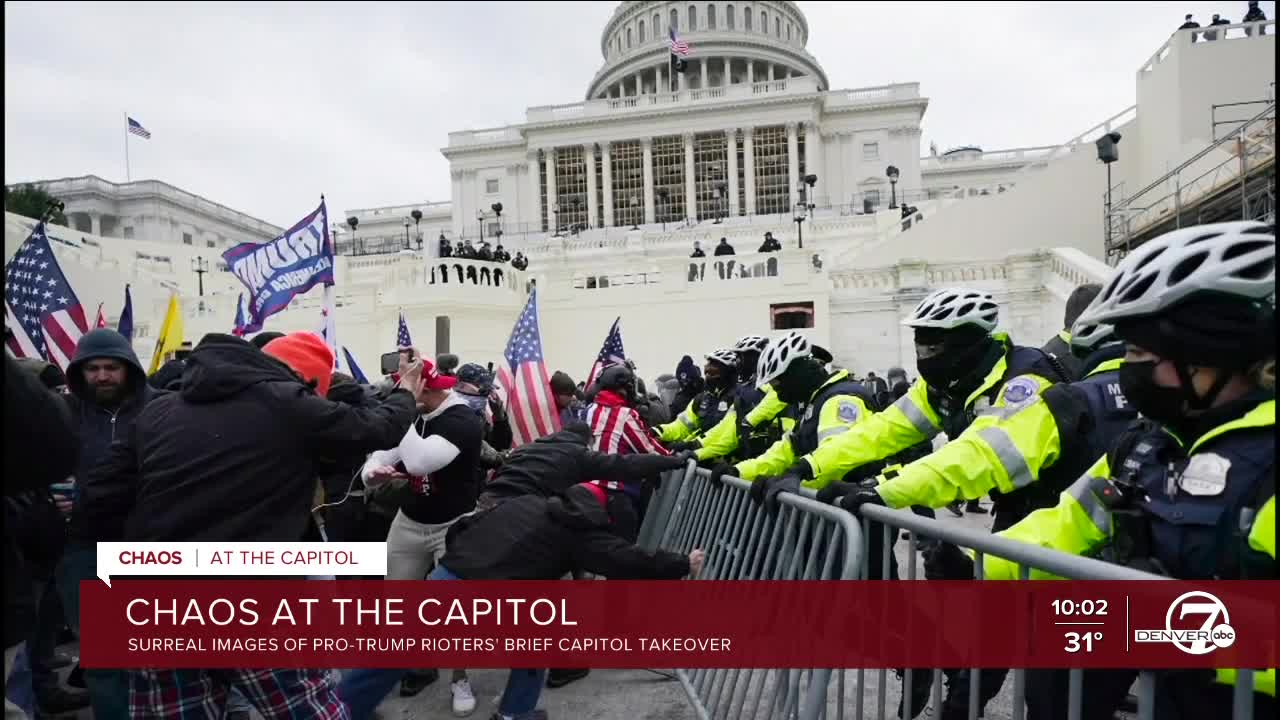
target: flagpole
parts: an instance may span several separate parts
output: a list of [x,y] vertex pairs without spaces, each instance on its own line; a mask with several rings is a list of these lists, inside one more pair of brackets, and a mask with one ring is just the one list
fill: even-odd
[[128,118],[127,111],[124,112],[126,122],[124,123],[125,131],[124,136],[125,144],[124,142],[126,161],[126,182],[131,182],[131,176],[129,156],[129,144],[128,139],[129,135],[128,128]]

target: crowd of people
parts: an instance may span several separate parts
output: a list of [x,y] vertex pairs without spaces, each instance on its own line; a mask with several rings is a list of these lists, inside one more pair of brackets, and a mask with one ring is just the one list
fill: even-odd
[[[950,287],[930,293],[903,322],[913,335],[918,379],[895,367],[880,376],[839,367],[830,352],[800,334],[750,335],[680,360],[648,388],[630,361],[603,368],[590,387],[557,370],[549,379],[562,430],[513,449],[511,426],[490,365],[401,347],[399,370],[368,386],[336,372],[325,341],[310,333],[260,333],[249,340],[213,333],[148,379],[125,338],[106,328],[85,334],[66,373],[6,357],[6,693],[20,698],[11,669],[23,653],[39,707],[61,697],[44,685],[58,631],[79,629],[79,580],[95,577],[94,543],[104,541],[205,541],[386,540],[389,580],[557,579],[593,573],[609,578],[672,579],[698,576],[705,555],[642,551],[634,543],[661,474],[697,461],[716,485],[733,476],[750,483],[750,498],[772,510],[781,494],[816,489],[818,499],[855,514],[871,504],[932,515],[936,509],[984,511],[979,499],[990,497],[994,533],[1076,554],[1092,555],[1177,578],[1275,579],[1274,460],[1275,226],[1244,222],[1184,228],[1140,245],[1101,285],[1082,286],[1069,298],[1062,330],[1041,347],[1023,345],[997,329],[1000,307],[989,291]],[[439,678],[437,669],[329,671],[319,670],[88,671],[77,703],[91,703],[97,717],[247,717],[251,705],[264,717],[369,718],[387,694],[415,695]],[[1231,703],[1231,675],[1208,672],[1159,675],[1156,717],[1219,717]],[[545,718],[539,694],[586,677],[586,669],[512,670],[493,720]],[[1066,718],[1065,671],[1033,671],[1027,675],[1027,711],[1033,720]],[[973,578],[973,558],[955,545],[916,538],[928,580]],[[1125,699],[1133,671],[1092,673],[1084,686],[1085,717],[1105,717]],[[942,719],[967,718],[970,688],[967,670],[947,670]],[[897,560],[876,528],[869,532],[868,577],[897,577]],[[448,701],[456,716],[470,716],[478,706],[465,669],[452,669]],[[1274,669],[1256,677],[1255,708],[1274,711]],[[898,717],[917,717],[928,702],[927,682],[899,701]],[[983,671],[977,701],[983,707],[1000,691],[1006,673]],[[1017,578],[1015,566],[987,555],[986,577]],[[1178,485],[1197,468],[1196,487]]]
[[519,270],[527,269],[528,259],[518,250],[514,258],[508,253],[500,242],[493,248],[488,241],[481,241],[478,248],[469,240],[460,240],[451,245],[447,239],[442,234],[439,240],[439,257],[443,259],[451,257],[510,265]]
[[[1258,0],[1248,0],[1246,13],[1240,22],[1245,23],[1263,22],[1267,20],[1266,13],[1261,9]],[[1179,26],[1178,30],[1199,29],[1203,26],[1195,20],[1193,13],[1187,13],[1184,18],[1184,23]],[[1220,14],[1214,13],[1208,26],[1213,27],[1232,24],[1230,20],[1223,18]],[[1203,41],[1216,41],[1219,33],[1215,30],[1205,30],[1201,35]],[[1251,34],[1251,30],[1246,28],[1246,34]],[[1259,34],[1265,34],[1265,29],[1261,29]],[[1192,37],[1195,43],[1196,38]]]

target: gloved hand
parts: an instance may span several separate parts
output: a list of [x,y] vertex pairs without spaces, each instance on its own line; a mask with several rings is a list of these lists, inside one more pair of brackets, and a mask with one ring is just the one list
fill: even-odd
[[727,476],[732,477],[739,477],[739,472],[735,465],[730,464],[726,462],[717,462],[710,470],[710,482],[715,487],[720,487],[723,483],[723,478]]
[[681,461],[681,468],[691,460],[697,461],[696,450],[690,449],[686,449],[681,451],[673,451],[673,456]]
[[819,490],[816,497],[817,501],[824,504],[837,505],[839,500],[845,496],[854,492],[860,488],[858,483],[840,481],[836,481]]
[[691,441],[684,441],[671,443],[667,445],[667,449],[674,453],[678,453],[696,450],[701,447],[701,443],[696,440]]
[[885,502],[872,484],[860,484],[857,489],[841,498],[838,503],[839,507],[857,516],[864,505],[873,505],[886,506]]
[[803,479],[799,474],[789,471],[781,476],[760,478],[753,482],[750,489],[750,498],[758,504],[762,504],[771,511],[777,508],[777,496],[783,492],[798,493]]
[[939,542],[923,549],[925,576],[927,580],[968,580],[974,578],[974,561],[957,546],[951,543]]

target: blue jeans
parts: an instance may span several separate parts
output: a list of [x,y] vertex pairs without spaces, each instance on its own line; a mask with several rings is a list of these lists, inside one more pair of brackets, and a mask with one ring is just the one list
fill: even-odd
[[[96,570],[96,549],[92,546],[70,546],[66,551],[56,570],[55,578],[68,624],[78,637],[80,626],[80,580],[97,581]],[[85,669],[84,674],[95,718],[99,720],[115,720],[129,717],[129,696],[128,673],[118,670]]]
[[[380,669],[366,668],[344,673],[338,688],[338,695],[349,707],[353,720],[364,720],[371,717],[383,698],[395,688],[406,671],[402,669]],[[509,674],[508,681],[499,705],[499,712],[506,715],[518,715],[535,710],[545,679],[546,670],[512,669]],[[438,563],[428,576],[428,580],[457,580],[462,579]]]

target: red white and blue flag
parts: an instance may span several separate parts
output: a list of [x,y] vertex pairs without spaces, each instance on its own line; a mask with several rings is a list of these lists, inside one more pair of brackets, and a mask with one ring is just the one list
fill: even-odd
[[603,345],[590,371],[584,387],[591,388],[598,376],[605,368],[615,365],[624,363],[626,359],[620,332],[620,317],[614,321]]
[[54,256],[43,222],[39,222],[6,267],[5,302],[6,326],[11,332],[5,343],[14,356],[41,358],[65,370],[73,357],[78,340],[89,330],[85,311]]
[[136,135],[145,139],[151,139],[151,133],[147,130],[137,121],[131,117],[127,117],[127,129],[129,133]]
[[507,396],[507,406],[512,428],[514,448],[560,430],[559,417],[549,383],[549,376],[544,359],[538,319],[536,288],[530,296],[514,327],[504,353],[505,362],[498,368],[498,379]]
[[673,27],[669,29],[669,36],[670,40],[669,47],[672,54],[682,57],[687,57],[690,53],[690,47],[686,42],[678,38],[675,28]]
[[241,293],[238,298],[236,312],[232,334],[238,337],[243,337],[246,333],[245,325],[246,319],[244,295]]
[[396,343],[397,349],[403,350],[412,347],[412,343],[407,325],[403,312],[400,312],[398,326]]
[[107,327],[107,321],[104,310],[104,303],[99,303],[95,325],[95,329]]

